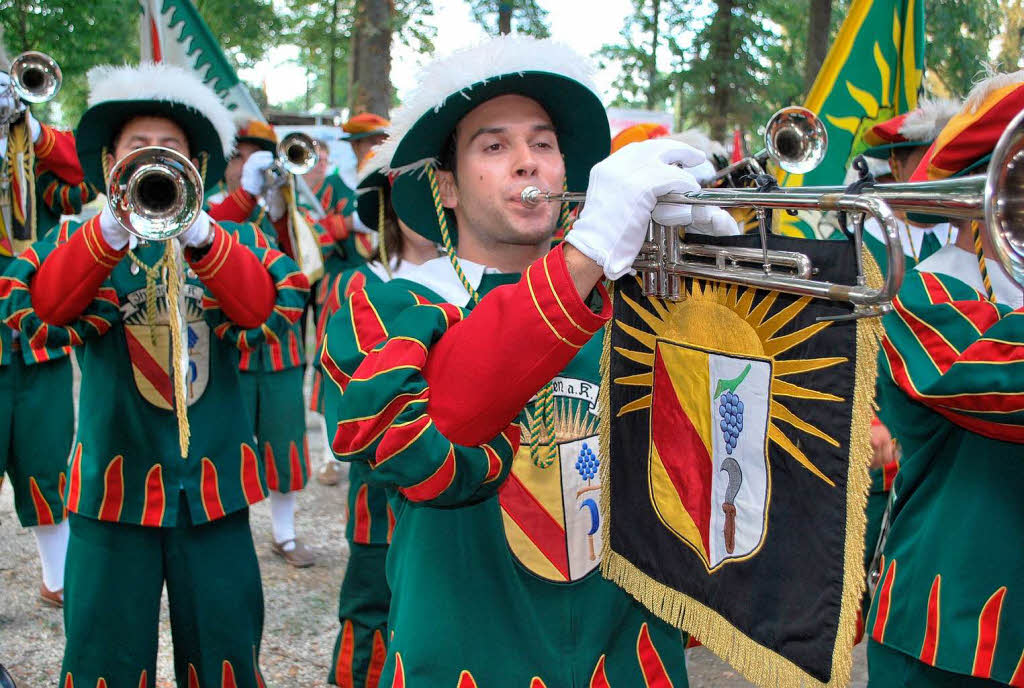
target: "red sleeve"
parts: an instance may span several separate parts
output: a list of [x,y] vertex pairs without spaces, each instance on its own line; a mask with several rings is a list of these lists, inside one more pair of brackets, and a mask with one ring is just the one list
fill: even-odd
[[243,189],[239,188],[229,194],[219,203],[211,205],[207,214],[214,220],[218,222],[227,221],[241,223],[248,221],[257,203],[257,198]]
[[431,388],[428,412],[442,434],[456,444],[474,446],[488,442],[508,426],[533,395],[558,374],[611,316],[610,300],[602,285],[597,287],[603,300],[601,312],[596,314],[581,300],[566,265],[560,245],[528,268],[518,283],[498,288],[487,294],[467,317],[449,329],[431,348],[424,374]]
[[44,124],[40,124],[42,132],[39,139],[34,145],[38,172],[50,171],[64,181],[72,185],[79,185],[84,179],[84,174],[77,155],[74,136],[71,132],[58,130]]
[[200,279],[211,291],[230,320],[244,329],[255,329],[267,321],[275,304],[276,290],[270,274],[256,255],[219,226],[214,224],[214,241],[205,254],[197,260],[192,259],[190,250],[186,252],[186,257]]
[[291,240],[291,234],[289,230],[289,213],[287,212],[277,220],[272,222],[276,232],[277,243],[281,251],[294,260],[295,255]]
[[353,224],[351,217],[347,217],[331,214],[323,217],[317,222],[323,229],[327,231],[332,239],[336,241],[344,241],[349,235]]
[[30,285],[32,305],[40,319],[49,324],[61,326],[71,323],[81,315],[96,296],[101,285],[124,255],[127,249],[115,250],[108,245],[102,235],[98,215],[84,224],[65,244],[59,246],[50,253],[39,268]]

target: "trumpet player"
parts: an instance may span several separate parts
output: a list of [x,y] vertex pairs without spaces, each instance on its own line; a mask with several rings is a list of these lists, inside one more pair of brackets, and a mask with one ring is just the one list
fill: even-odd
[[[869,687],[999,686],[1024,684],[1024,563],[1017,538],[1024,515],[1020,494],[1024,486],[1024,465],[1020,462],[1024,440],[1024,362],[1024,314],[1021,291],[995,258],[984,225],[963,225],[956,242],[939,250],[909,272],[892,311],[885,319],[879,375],[879,400],[887,426],[903,449],[879,572],[880,579],[867,620]],[[985,169],[1003,129],[1024,109],[1024,72],[997,75],[977,84],[958,113],[944,127],[911,176],[912,181],[943,179]]]
[[[590,79],[590,63],[558,43],[521,37],[500,37],[433,62],[418,76],[419,89],[394,117],[391,137],[382,149],[394,178],[391,198],[398,217],[420,235],[444,246],[447,256],[425,262],[400,279],[354,291],[328,325],[321,363],[343,395],[328,419],[338,457],[365,465],[368,485],[388,487],[396,521],[386,562],[391,601],[384,685],[521,687],[576,685],[593,677],[593,685],[687,685],[681,636],[597,572],[601,549],[597,485],[578,468],[598,462],[600,332],[611,315],[603,280],[627,276],[653,216],[668,225],[708,224],[710,211],[684,206],[657,207],[659,194],[700,188],[688,169],[705,161],[702,152],[666,139],[633,144],[607,158],[610,141],[606,113]],[[528,184],[550,191],[583,188],[589,178],[588,201],[564,242],[550,249],[561,216],[558,205],[524,206],[520,194]]]
[[[952,99],[931,99],[923,98],[914,110],[875,125],[865,133],[864,140],[869,146],[863,155],[887,162],[893,182],[907,182],[930,146],[949,121],[959,110],[962,104]],[[897,211],[908,270],[952,240],[953,229],[948,222],[926,223],[909,218],[902,212]],[[879,265],[884,266],[884,242],[881,230],[874,219],[865,221],[865,243],[875,256]]]
[[[67,492],[70,527],[64,623],[66,640],[60,685],[154,686],[161,591],[167,585],[177,685],[264,686],[258,664],[263,618],[260,576],[248,520],[248,506],[266,497],[266,482],[239,384],[239,349],[250,352],[266,337],[284,337],[302,309],[309,285],[294,263],[278,251],[245,244],[196,206],[193,221],[169,241],[139,241],[108,206],[82,225],[66,224],[48,240],[37,243],[6,272],[0,314],[29,341],[82,346],[81,417],[70,465]],[[103,186],[112,167],[110,194],[117,195],[117,162],[158,145],[192,160],[206,182],[221,178],[234,142],[234,122],[216,94],[188,70],[164,64],[144,64],[138,67],[99,67],[89,71],[89,107],[78,124],[77,150],[88,182]],[[134,220],[150,211],[137,199],[130,201]],[[181,452],[189,433],[187,457]]]
[[[303,393],[304,351],[300,325],[296,321],[283,337],[266,339],[261,345],[242,353],[239,364],[242,393],[265,467],[271,509],[272,551],[293,567],[302,568],[315,564],[313,553],[296,534],[295,522],[296,496],[308,483],[310,470]],[[274,162],[278,145],[276,134],[271,126],[257,120],[245,120],[236,132],[236,149],[227,166],[225,178],[228,195],[222,203],[210,209],[210,217],[254,224],[262,235],[262,241],[294,258],[287,213],[283,209],[284,198],[269,186],[267,172]]]
[[[339,595],[339,629],[327,682],[339,686],[377,685],[367,676],[380,676],[387,639],[387,619],[390,602],[390,592],[386,579],[385,562],[395,517],[388,503],[385,488],[367,482],[368,465],[356,463],[350,466],[348,477],[347,510],[349,516],[345,534],[350,553]],[[358,211],[362,223],[376,232],[379,238],[375,255],[365,264],[340,274],[331,286],[318,327],[318,344],[329,319],[353,293],[371,284],[382,284],[394,279],[406,278],[425,262],[438,257],[438,245],[413,231],[396,216],[391,201],[390,181],[383,170],[386,161],[372,154],[365,159],[357,189],[361,196]],[[339,388],[329,381],[324,390],[325,406],[334,409],[340,399]],[[329,462],[340,465],[330,452]],[[324,415],[337,416],[333,409]]]
[[[13,489],[16,511],[21,525],[31,529],[38,547],[42,572],[39,596],[42,603],[59,608],[63,603],[64,573],[68,534],[63,502],[74,424],[71,365],[67,349],[23,338],[13,329],[0,326],[0,486],[6,473]],[[76,214],[94,192],[84,180],[75,150],[74,136],[69,132],[59,131],[37,121],[13,83],[12,64],[3,48],[0,35],[0,269],[6,269],[16,257],[56,224],[61,214]],[[53,84],[48,90],[55,92],[57,76],[51,73],[44,78]],[[48,432],[39,432],[39,421],[45,417]],[[27,94],[35,100],[44,99],[51,94]]]

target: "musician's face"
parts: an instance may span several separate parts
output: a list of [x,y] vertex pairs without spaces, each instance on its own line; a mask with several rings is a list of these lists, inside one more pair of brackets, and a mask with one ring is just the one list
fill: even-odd
[[461,238],[471,233],[475,240],[485,246],[495,247],[502,244],[537,245],[549,240],[556,226],[559,210],[558,203],[542,203],[530,209],[520,202],[521,191],[528,186],[558,192],[562,192],[565,168],[552,120],[536,101],[520,95],[504,95],[486,102],[475,108],[460,121],[455,132],[455,172],[439,172],[443,205],[454,210]]
[[[130,119],[123,127],[114,143],[114,153],[107,155],[108,167],[129,153],[140,148],[151,146],[160,146],[174,150],[186,157],[190,156],[189,142],[183,129],[171,119],[157,116],[141,116]],[[198,160],[192,159],[193,164],[198,164]]]
[[225,185],[230,193],[240,188],[241,182],[241,175],[244,164],[253,153],[261,149],[257,146],[251,143],[242,141],[236,144],[235,152],[229,160],[225,172]]

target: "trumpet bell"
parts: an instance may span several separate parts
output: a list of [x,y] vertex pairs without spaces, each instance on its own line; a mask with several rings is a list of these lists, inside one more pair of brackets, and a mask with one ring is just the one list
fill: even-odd
[[316,166],[319,156],[317,152],[314,140],[309,136],[300,132],[293,132],[284,137],[278,146],[278,161],[286,173],[297,175],[306,174]]
[[798,106],[791,106],[782,109],[775,113],[766,125],[765,138],[765,148],[768,154],[784,171],[794,174],[804,174],[816,168],[824,159],[828,146],[828,138],[827,131],[822,121],[811,110]]
[[116,162],[108,177],[107,201],[112,213],[125,230],[143,240],[164,241],[178,236],[193,224],[201,211],[203,183],[200,174],[187,158],[172,149],[154,146],[137,149]]
[[41,103],[51,100],[59,92],[62,82],[62,72],[56,61],[44,53],[35,51],[30,51],[19,54],[11,63],[10,76],[15,94],[22,100],[32,103]]
[[984,197],[984,214],[986,222],[986,229],[1001,263],[1011,277],[1024,287],[1024,112],[1018,114],[1006,129],[994,149],[986,177]]

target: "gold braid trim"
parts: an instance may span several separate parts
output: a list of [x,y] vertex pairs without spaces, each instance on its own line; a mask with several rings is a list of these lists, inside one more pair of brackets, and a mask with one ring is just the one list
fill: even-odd
[[390,268],[386,245],[385,234],[386,211],[385,208],[385,196],[383,188],[377,188],[378,208],[378,223],[377,227],[378,237],[379,256],[387,275],[391,278],[392,274]]
[[976,221],[971,221],[971,230],[973,237],[975,252],[987,299],[991,302],[995,302],[994,294],[989,274],[987,268],[987,261],[984,254],[982,238],[979,223]]

